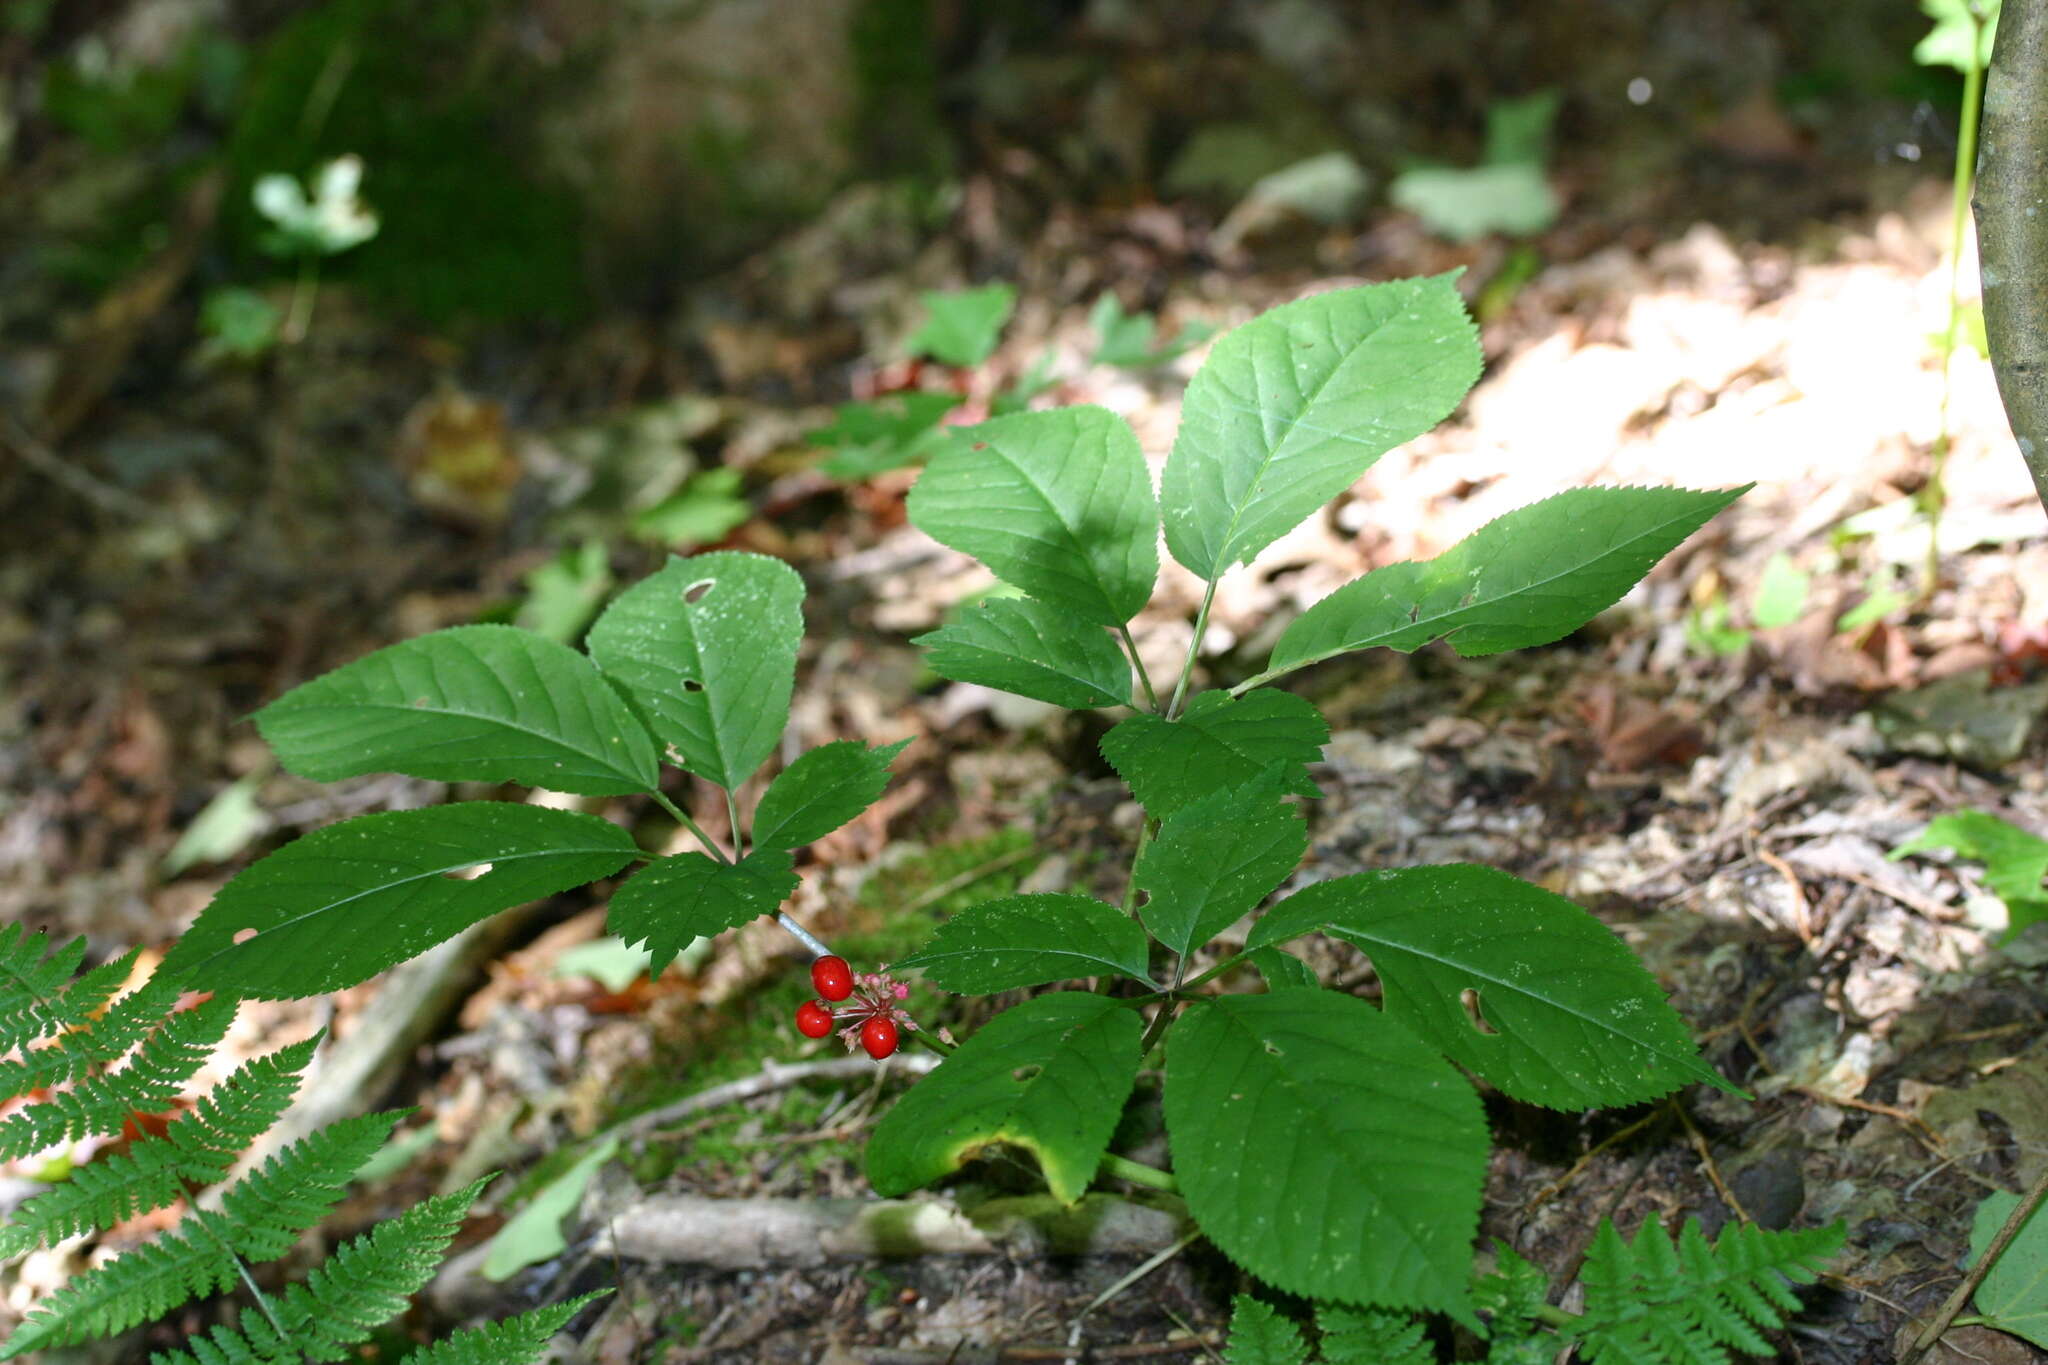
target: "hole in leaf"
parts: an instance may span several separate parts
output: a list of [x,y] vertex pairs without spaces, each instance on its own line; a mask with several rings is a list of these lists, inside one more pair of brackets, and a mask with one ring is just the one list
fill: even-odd
[[687,693],[696,693],[704,691],[704,684],[699,680],[685,678],[682,683],[683,690]]
[[1264,1040],[1263,1047],[1268,1054],[1274,1056],[1281,1056],[1285,1055],[1283,1049],[1271,1040]]
[[232,942],[237,945],[245,943],[256,937],[259,931],[252,927],[245,927],[236,931],[232,937]]
[[682,600],[689,605],[694,605],[703,599],[715,584],[715,579],[704,579],[689,585],[682,594]]
[[1484,1035],[1495,1036],[1499,1033],[1487,1020],[1482,1012],[1480,995],[1477,989],[1469,987],[1460,992],[1460,1002],[1470,1023],[1476,1031]]
[[466,867],[447,870],[440,874],[445,879],[466,881],[480,878],[492,871],[493,863],[483,862]]
[[1026,1083],[1036,1078],[1044,1070],[1040,1064],[1030,1064],[1013,1069],[1012,1074],[1012,1079],[1020,1083]]

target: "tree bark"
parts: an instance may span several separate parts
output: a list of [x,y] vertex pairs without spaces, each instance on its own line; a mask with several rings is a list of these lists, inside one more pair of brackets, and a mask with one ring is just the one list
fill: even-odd
[[1985,94],[1980,155],[1974,206],[1979,239],[1985,325],[1994,371],[2010,424],[2043,506],[2048,509],[2048,0],[2004,0]]

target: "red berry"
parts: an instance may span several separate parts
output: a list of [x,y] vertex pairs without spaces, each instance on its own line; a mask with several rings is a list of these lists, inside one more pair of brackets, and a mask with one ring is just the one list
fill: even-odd
[[861,1027],[860,1040],[863,1047],[872,1058],[880,1060],[892,1054],[898,1046],[898,1030],[893,1021],[884,1017],[871,1018]]
[[834,1016],[820,1001],[812,1000],[801,1005],[796,1012],[796,1024],[799,1031],[807,1037],[815,1039],[825,1037],[834,1028]]
[[854,983],[850,968],[844,959],[835,955],[826,955],[818,958],[812,963],[811,972],[812,982],[818,994],[828,1001],[843,1001],[852,994]]

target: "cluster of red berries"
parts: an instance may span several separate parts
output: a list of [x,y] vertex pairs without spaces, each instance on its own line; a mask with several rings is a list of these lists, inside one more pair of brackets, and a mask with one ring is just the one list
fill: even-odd
[[[808,1000],[798,1008],[795,1019],[798,1030],[806,1037],[819,1039],[839,1028],[850,1049],[857,1042],[873,1059],[880,1060],[896,1052],[899,1040],[898,1018],[904,1017],[895,1002],[907,997],[907,988],[878,973],[869,973],[857,982],[847,962],[834,954],[816,957],[811,968],[812,985],[822,999]],[[836,1015],[827,1003],[850,1002]]]

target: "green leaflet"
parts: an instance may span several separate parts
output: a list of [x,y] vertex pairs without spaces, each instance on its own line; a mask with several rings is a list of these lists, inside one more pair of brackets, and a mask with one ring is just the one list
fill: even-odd
[[1219,790],[1183,807],[1167,818],[1137,861],[1133,875],[1137,886],[1151,896],[1139,911],[1149,932],[1169,949],[1182,956],[1206,942],[1255,907],[1297,867],[1307,848],[1307,830],[1298,810],[1280,799],[1285,786],[1283,768],[1278,765],[1244,786]]
[[1591,1365],[1639,1365],[1645,1361],[1708,1361],[1725,1359],[1729,1348],[1753,1355],[1776,1354],[1761,1332],[1777,1329],[1800,1305],[1788,1284],[1812,1283],[1821,1265],[1841,1249],[1846,1234],[1843,1226],[1773,1232],[1737,1222],[1725,1226],[1717,1242],[1708,1244],[1695,1218],[1687,1220],[1675,1245],[1655,1218],[1645,1222],[1632,1242],[1623,1240],[1609,1219],[1602,1219],[1580,1275],[1587,1296],[1580,1330],[1583,1354]]
[[1234,1298],[1228,1341],[1224,1354],[1225,1365],[1305,1365],[1310,1356],[1298,1329],[1266,1304],[1246,1294],[1239,1294]]
[[1235,700],[1220,690],[1198,694],[1178,722],[1145,713],[1123,721],[1103,736],[1100,751],[1152,817],[1163,819],[1215,791],[1244,785],[1277,763],[1287,777],[1282,791],[1315,798],[1323,795],[1306,771],[1307,764],[1318,760],[1330,734],[1326,723],[1312,705],[1294,694],[1262,688]]
[[1451,413],[1480,374],[1478,337],[1449,275],[1330,292],[1275,308],[1218,340],[1185,394],[1180,427],[1163,478],[1161,497],[1167,543],[1176,560],[1204,579],[1217,579],[1233,562],[1247,561],[1353,483],[1387,450],[1430,429]]
[[1514,1098],[1565,1110],[1637,1102],[1697,1081],[1739,1094],[1702,1062],[1687,1029],[1646,969],[1611,931],[1574,903],[1491,867],[1461,864],[1387,870],[1337,878],[1307,887],[1268,911],[1248,936],[1247,949],[1280,943],[1318,927],[1367,951],[1383,983],[1383,1009],[1433,1046]]
[[592,626],[586,641],[591,656],[646,717],[657,738],[673,748],[687,770],[729,790],[745,780],[773,753],[787,718],[803,624],[803,581],[780,560],[744,552],[712,552],[688,558],[671,558],[664,568],[619,595]]
[[609,876],[639,854],[629,833],[595,816],[512,803],[480,802],[362,816],[311,832],[252,865],[230,881],[169,953],[160,970],[185,976],[193,987],[264,999],[296,998],[352,986],[439,943],[491,914]]
[[1142,1024],[1138,1013],[1098,994],[1059,992],[1034,998],[995,1017],[906,1095],[880,1122],[867,1147],[867,1175],[876,1192],[886,1197],[908,1192],[956,1170],[985,1147],[1002,1141],[1032,1151],[1055,1198],[1071,1206],[1087,1191],[1135,1081]]
[[1246,962],[1259,972],[1268,992],[1285,989],[1315,989],[1321,986],[1313,970],[1298,958],[1279,949],[1270,946],[1251,951],[1243,955]]
[[1383,645],[1406,653],[1445,636],[1459,655],[1473,657],[1548,643],[1564,637],[1616,601],[1663,557],[1744,492],[1740,489],[1705,492],[1662,488],[1591,488],[1570,490],[1499,517],[1433,560],[1389,565],[1358,578],[1317,603],[1287,628],[1274,648],[1267,677],[1346,652]]
[[888,746],[870,747],[856,741],[836,741],[805,752],[776,777],[762,797],[754,815],[751,836],[757,847],[795,849],[823,837],[849,822],[876,801],[887,783],[889,763],[911,742],[907,739]]
[[459,1331],[408,1354],[407,1365],[530,1365],[542,1359],[551,1340],[585,1305],[613,1291],[602,1288],[567,1301]]
[[977,905],[949,919],[922,950],[894,964],[894,970],[918,970],[941,989],[962,993],[987,993],[1095,975],[1119,974],[1148,984],[1148,941],[1142,928],[1118,909],[1088,897],[1056,892],[1004,897]]
[[[2048,1219],[2037,1210],[2026,1222],[1981,1283],[1973,1299],[1977,1311],[1990,1326],[2022,1337],[2036,1345],[2048,1347]],[[1969,1241],[1971,1265],[1980,1259],[2019,1202],[2018,1196],[1995,1190],[1977,1206]]]
[[2048,875],[2048,842],[1988,812],[1967,809],[1937,816],[1919,833],[1894,848],[1889,855],[1894,860],[1931,850],[1948,850],[1986,864],[1984,883],[1999,899],[2007,910],[2007,926],[1999,941],[2005,943],[2030,924],[2048,918],[2048,893],[2042,882]]
[[1028,598],[994,598],[971,608],[937,630],[915,638],[912,643],[926,649],[926,663],[942,677],[1000,689],[1070,709],[1129,704],[1132,671],[1118,643],[1103,628],[1076,620],[1070,613]]
[[1432,1049],[1366,1002],[1325,991],[1285,990],[1267,995],[1234,995],[1192,1002],[1167,1035],[1165,1112],[1177,1179],[1197,1222],[1218,1247],[1253,1274],[1290,1293],[1351,1303],[1435,1309],[1471,1323],[1467,1287],[1489,1139],[1479,1099],[1468,1083]]
[[776,911],[799,884],[789,851],[773,848],[758,848],[735,864],[725,864],[698,852],[682,853],[658,860],[627,881],[612,897],[607,916],[607,930],[630,943],[644,943],[649,955],[648,976],[657,978],[677,953],[696,938],[712,936]]
[[579,794],[614,795],[652,791],[658,779],[658,753],[645,728],[586,658],[566,646],[511,626],[479,625],[450,628],[396,644],[300,685],[255,714],[258,728],[289,772],[320,782],[386,771],[437,781],[513,782]]
[[908,497],[908,516],[917,527],[940,542],[981,560],[1000,578],[1050,606],[1097,626],[1120,626],[1147,604],[1157,573],[1157,510],[1148,469],[1129,425],[1100,407],[1081,406],[1011,415],[954,431],[952,439],[934,455]]
[[980,365],[993,351],[1000,333],[1015,306],[1015,288],[1005,283],[995,283],[978,288],[947,292],[924,292],[921,296],[928,318],[908,340],[906,348],[912,356],[926,355],[958,368]]

